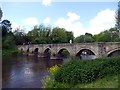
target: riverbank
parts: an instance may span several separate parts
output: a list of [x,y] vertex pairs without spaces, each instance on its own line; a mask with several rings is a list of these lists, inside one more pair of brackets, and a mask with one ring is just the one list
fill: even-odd
[[43,79],[43,82],[44,88],[118,88],[119,86],[119,76],[118,78],[120,71],[120,57],[118,58],[103,58],[92,60],[86,61],[76,60],[72,60],[64,64],[60,67],[55,66],[50,68],[49,72],[51,73],[52,79],[49,79],[51,78],[47,76],[47,77]]
[[7,49],[9,50],[4,50],[0,51],[2,52],[2,57],[8,57],[13,56],[17,56],[18,53],[19,55],[20,51],[16,49],[10,49],[12,50]]

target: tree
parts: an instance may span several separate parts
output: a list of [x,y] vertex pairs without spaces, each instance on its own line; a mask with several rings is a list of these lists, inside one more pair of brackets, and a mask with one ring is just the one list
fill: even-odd
[[3,14],[3,13],[1,9],[0,7],[0,22]]
[[64,28],[54,27],[56,28],[53,28],[51,37],[54,44],[55,43],[67,43],[67,35]]
[[71,42],[70,41],[71,39],[73,43],[74,41],[74,36],[72,31],[66,31],[67,39],[67,43]]
[[113,42],[120,41],[118,33],[120,31],[116,28],[111,28],[108,30],[106,30],[96,35],[94,35],[94,37],[95,41],[100,42]]
[[1,22],[2,30],[2,36],[6,35],[7,33],[11,31],[12,27],[11,29],[11,24],[9,20],[4,20]]
[[76,36],[75,41],[77,43],[81,43],[85,42],[85,35],[81,35],[77,37]]
[[32,43],[35,43],[38,44],[36,43],[41,44],[51,43],[51,28],[52,27],[48,26],[47,27],[42,24],[38,25],[40,26],[34,26],[34,29],[32,30],[27,33],[27,37],[29,37]]
[[4,20],[1,22],[2,28],[2,44],[3,56],[4,54],[5,53],[9,51],[11,51],[11,52],[8,53],[12,53],[12,51],[14,51],[18,50],[17,49],[16,45],[15,44],[14,34],[13,34],[11,30],[12,28],[11,29],[11,24],[9,20]]
[[18,28],[12,33],[14,33],[14,37],[15,39],[16,45],[23,45],[23,42],[25,44],[29,44],[27,43],[31,42],[30,38],[26,35],[23,29]]
[[78,43],[90,42],[94,42],[95,41],[93,35],[89,33],[85,33],[85,35],[81,35],[77,37],[76,37],[75,41]]
[[116,26],[119,31],[118,35],[119,33],[119,39],[120,37],[120,0],[118,3],[118,9],[116,13]]

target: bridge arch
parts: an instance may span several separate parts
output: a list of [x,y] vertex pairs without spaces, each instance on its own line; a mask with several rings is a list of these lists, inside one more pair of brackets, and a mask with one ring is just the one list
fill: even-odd
[[69,57],[70,55],[70,53],[68,49],[64,48],[60,49],[57,53],[57,56],[63,58]]
[[48,48],[44,50],[44,56],[46,57],[50,57],[51,56],[51,52],[50,48]]
[[116,56],[114,57],[119,56],[120,56],[120,48],[117,48],[112,50],[107,53],[107,57]]
[[25,50],[22,48],[19,50],[22,52]]
[[29,52],[29,48],[28,47],[27,52]]
[[[81,60],[83,57],[83,56],[90,57],[88,58],[92,59],[96,58],[96,55],[94,51],[90,49],[85,49],[87,48],[79,50],[76,54],[76,57],[80,57]],[[91,56],[92,56],[92,57],[91,58]]]
[[39,48],[35,48],[34,51],[36,53],[38,53]]

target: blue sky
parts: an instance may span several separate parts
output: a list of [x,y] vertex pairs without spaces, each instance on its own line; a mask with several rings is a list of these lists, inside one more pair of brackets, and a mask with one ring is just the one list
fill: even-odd
[[94,34],[96,34],[106,29],[108,29],[112,27],[114,27],[115,21],[115,17],[114,19],[115,13],[115,12],[117,9],[117,2],[52,2],[51,0],[45,1],[47,0],[43,0],[43,2],[3,2],[0,4],[3,11],[3,15],[2,19],[9,19],[12,24],[13,29],[17,28],[19,26],[25,29],[25,32],[27,32],[33,28],[33,26],[37,24],[38,25],[42,23],[43,23],[46,25],[50,25],[53,27],[58,26],[64,28],[69,31],[73,31],[74,35],[77,36],[78,36],[87,32]]

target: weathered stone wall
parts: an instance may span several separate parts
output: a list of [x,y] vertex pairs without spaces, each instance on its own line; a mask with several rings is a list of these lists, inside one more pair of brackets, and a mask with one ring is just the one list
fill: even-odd
[[85,43],[69,44],[39,44],[23,45],[19,45],[18,48],[19,50],[23,49],[23,51],[27,52],[27,49],[29,49],[29,52],[33,52],[36,48],[38,48],[38,52],[41,54],[43,54],[45,50],[49,48],[51,52],[51,54],[57,54],[61,49],[65,49],[69,51],[67,52],[69,52],[71,56],[76,56],[76,54],[80,51],[84,49],[87,49],[93,52],[96,56],[97,57],[105,57],[107,56],[112,52],[116,50],[120,50],[120,42],[98,42],[100,43],[94,42],[96,43]]

